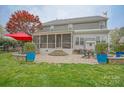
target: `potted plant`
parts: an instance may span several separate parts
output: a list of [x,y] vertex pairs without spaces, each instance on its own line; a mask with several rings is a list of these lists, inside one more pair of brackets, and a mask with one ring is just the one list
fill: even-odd
[[35,51],[35,44],[31,42],[28,42],[24,44],[24,50],[26,54],[26,61],[29,62],[33,62],[35,59],[36,54]]
[[107,63],[107,44],[105,43],[100,43],[96,44],[96,49],[97,59],[98,63],[102,64],[100,63],[104,64]]
[[114,50],[116,53],[116,57],[121,57],[121,55],[124,55],[124,44],[119,44],[114,46]]

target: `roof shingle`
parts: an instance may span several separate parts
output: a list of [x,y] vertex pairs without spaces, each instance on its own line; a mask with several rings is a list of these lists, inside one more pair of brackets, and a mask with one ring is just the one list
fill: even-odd
[[93,22],[95,22],[109,19],[107,17],[99,16],[90,16],[88,17],[81,17],[77,18],[63,19],[59,19],[46,22],[43,24],[44,26],[57,25],[67,24],[80,23]]

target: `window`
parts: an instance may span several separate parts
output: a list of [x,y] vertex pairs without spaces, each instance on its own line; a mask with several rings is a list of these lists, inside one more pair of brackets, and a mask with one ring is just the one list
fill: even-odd
[[89,43],[89,46],[92,46],[92,43]]
[[101,29],[105,28],[105,24],[106,25],[104,21],[103,21],[99,23],[100,29]]
[[50,31],[53,31],[54,30],[54,26],[50,26]]
[[104,42],[105,44],[106,40],[105,36],[102,36],[101,38],[101,42]]
[[80,45],[84,45],[84,38],[80,38]]
[[79,45],[79,37],[76,37],[76,41],[75,44],[78,45]]
[[100,41],[100,36],[97,36],[96,38],[96,42],[99,43]]
[[73,30],[73,25],[71,24],[68,25],[68,30]]

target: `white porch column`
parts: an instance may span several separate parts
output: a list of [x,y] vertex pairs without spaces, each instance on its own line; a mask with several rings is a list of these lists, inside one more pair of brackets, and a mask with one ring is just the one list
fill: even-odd
[[63,45],[62,41],[63,42],[62,38],[63,40],[63,34],[61,34],[61,49],[62,47],[62,43]]
[[40,40],[40,34],[39,37],[39,50],[40,48],[40,42],[41,38]]
[[55,49],[56,47],[56,33],[55,35]]
[[48,33],[47,35],[47,49],[48,47]]
[[72,32],[71,35],[71,50],[73,47],[73,43]]

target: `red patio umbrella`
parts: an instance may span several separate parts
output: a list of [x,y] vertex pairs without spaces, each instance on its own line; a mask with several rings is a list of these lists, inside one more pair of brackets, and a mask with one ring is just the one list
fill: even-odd
[[24,32],[16,32],[18,33],[9,34],[5,34],[5,36],[8,36],[13,38],[17,40],[24,41],[32,41],[32,36],[29,35]]

